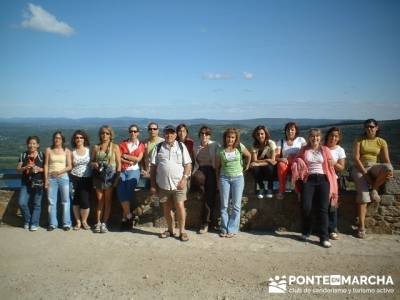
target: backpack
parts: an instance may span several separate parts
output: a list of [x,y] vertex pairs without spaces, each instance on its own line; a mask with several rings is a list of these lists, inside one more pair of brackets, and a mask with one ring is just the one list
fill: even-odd
[[[183,146],[182,142],[178,141],[177,141],[182,154],[182,166],[184,166],[185,165],[184,160],[184,153]],[[156,152],[157,156],[160,151],[163,143],[164,142],[161,142],[156,145],[157,149]]]
[[[22,153],[21,152],[20,160],[22,163],[26,162],[28,155],[27,151],[26,151]],[[38,158],[40,162],[43,162],[44,158],[44,156],[43,152],[39,151],[38,150],[38,154],[37,158]]]

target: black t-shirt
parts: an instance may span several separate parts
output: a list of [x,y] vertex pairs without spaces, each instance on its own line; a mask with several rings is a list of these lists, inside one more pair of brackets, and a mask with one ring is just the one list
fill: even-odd
[[[37,156],[33,159],[34,158],[28,155],[30,154],[26,151],[20,154],[18,163],[22,163],[22,167],[24,167],[28,165],[35,166],[35,165],[38,167],[43,168],[44,164],[44,153],[39,151]],[[26,170],[24,170],[22,174],[21,180],[22,184],[25,184],[33,180],[43,180],[44,176],[44,172],[39,172],[35,173],[32,171],[30,172]]]

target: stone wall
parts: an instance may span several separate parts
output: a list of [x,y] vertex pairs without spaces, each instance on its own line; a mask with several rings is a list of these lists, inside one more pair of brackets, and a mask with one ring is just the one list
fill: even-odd
[[[241,230],[275,230],[300,231],[301,224],[299,203],[294,193],[287,193],[284,200],[270,199],[257,199],[253,189],[255,185],[252,176],[247,175],[245,189],[242,203]],[[400,234],[400,170],[395,170],[393,178],[388,181],[382,191],[382,201],[378,203],[373,203],[368,206],[368,212],[366,220],[366,224],[369,232],[391,234]],[[155,199],[149,195],[146,190],[136,192],[140,204],[135,213],[139,216],[139,224],[143,226],[154,226],[159,227],[166,226],[160,207]],[[351,234],[356,223],[357,209],[354,190],[341,193],[338,215],[338,228],[340,232]],[[0,190],[0,217],[2,222],[14,226],[22,226],[22,221],[17,204],[18,192]],[[189,193],[186,203],[187,211],[187,228],[198,229],[201,222],[200,218],[202,210],[201,194],[196,193]],[[118,228],[121,217],[121,207],[115,196],[113,203],[110,221],[111,227]],[[45,198],[42,205],[41,226],[47,226],[47,208]],[[89,220],[93,225],[93,210]],[[91,207],[95,207],[94,194]]]

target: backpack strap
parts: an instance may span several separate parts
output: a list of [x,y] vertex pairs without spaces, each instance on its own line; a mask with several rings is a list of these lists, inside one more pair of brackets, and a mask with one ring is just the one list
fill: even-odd
[[43,152],[39,151],[38,152],[38,158],[40,162],[43,162],[44,158]]
[[[182,154],[182,164],[184,167],[184,155],[183,144],[179,141],[177,141]],[[163,142],[161,142],[156,145],[157,149],[157,155],[160,152],[162,145]]]

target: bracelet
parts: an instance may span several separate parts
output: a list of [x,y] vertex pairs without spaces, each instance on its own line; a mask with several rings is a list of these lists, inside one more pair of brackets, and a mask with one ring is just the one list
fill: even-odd
[[187,178],[191,177],[185,174],[182,176],[186,179],[189,179]]

